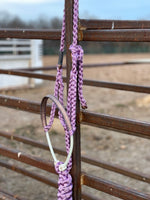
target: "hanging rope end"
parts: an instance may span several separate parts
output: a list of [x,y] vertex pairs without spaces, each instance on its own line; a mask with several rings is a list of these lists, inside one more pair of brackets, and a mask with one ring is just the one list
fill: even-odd
[[85,109],[84,110],[88,108],[87,104],[80,106],[83,108],[81,109]]

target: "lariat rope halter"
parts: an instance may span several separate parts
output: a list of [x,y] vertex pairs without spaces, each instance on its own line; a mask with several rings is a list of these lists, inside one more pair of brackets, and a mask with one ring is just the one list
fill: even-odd
[[[72,200],[72,188],[73,188],[71,175],[69,174],[72,167],[72,159],[71,157],[73,149],[73,135],[76,129],[76,107],[77,91],[81,105],[83,109],[87,108],[86,102],[83,96],[82,85],[83,87],[83,56],[84,52],[81,46],[77,44],[78,36],[78,30],[79,0],[74,0],[73,17],[73,41],[69,48],[71,52],[72,58],[72,69],[70,73],[70,78],[68,91],[67,106],[66,111],[64,108],[64,104],[63,95],[64,87],[62,75],[63,71],[62,68],[63,58],[63,54],[65,46],[65,9],[64,12],[61,36],[60,49],[59,62],[58,60],[56,80],[54,91],[54,96],[50,95],[45,96],[42,100],[41,105],[41,116],[42,122],[50,150],[53,157],[56,171],[59,175],[58,186],[58,195],[57,193],[58,200]],[[53,123],[56,109],[56,105],[59,111],[58,114],[61,123],[64,128],[65,134],[66,150],[68,155],[66,160],[64,163],[57,160],[53,149],[48,131],[49,131]],[[49,122],[47,125],[46,116],[46,106],[48,99],[53,100],[50,116]],[[77,90],[78,87],[78,92]]]

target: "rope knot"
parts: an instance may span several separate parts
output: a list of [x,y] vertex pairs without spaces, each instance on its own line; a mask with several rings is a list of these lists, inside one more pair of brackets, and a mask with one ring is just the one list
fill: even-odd
[[69,48],[71,51],[73,59],[74,58],[78,61],[82,61],[84,52],[81,46],[79,45],[72,45],[74,44],[70,45],[70,48]]
[[82,61],[83,59],[84,52],[82,47],[79,45],[77,45],[78,49],[77,54],[78,52],[78,61]]
[[73,66],[76,65],[74,66],[76,67],[72,67],[71,75],[73,79],[75,77],[76,80],[77,76],[76,78],[77,71],[77,67],[76,69],[77,62],[78,64],[78,89],[79,99],[81,103],[82,109],[87,109],[87,104],[83,96],[82,85],[83,87],[83,58],[84,52],[81,46],[80,45],[76,45],[72,44],[69,49],[71,50],[72,56]]
[[72,200],[72,189],[73,187],[72,182],[72,178],[67,169],[63,171],[60,171],[59,168],[60,165],[64,163],[62,162],[57,162],[55,166],[55,169],[58,174],[59,174],[58,189],[58,193],[57,195],[58,199]]

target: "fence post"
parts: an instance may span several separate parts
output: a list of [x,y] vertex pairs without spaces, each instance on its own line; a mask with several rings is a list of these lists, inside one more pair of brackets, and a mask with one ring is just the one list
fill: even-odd
[[[76,131],[74,135],[74,141],[73,160],[73,165],[72,169],[73,185],[74,185],[73,190],[73,199],[76,200],[80,200],[81,198],[81,185],[80,181],[81,173],[81,161],[80,138],[80,123],[79,119],[80,109],[80,105],[77,96],[77,103],[76,107],[77,113],[77,127]],[[72,42],[72,37],[73,19],[73,6],[74,0],[65,0],[65,5],[66,23],[66,57],[67,75],[67,87],[69,84],[70,71],[72,66],[72,61],[71,54],[69,48]]]
[[[42,40],[30,40],[31,50],[30,52],[31,56],[29,67],[30,68],[38,67],[42,67],[43,65],[42,57],[43,53],[42,50],[43,52],[43,46],[42,48],[43,42]],[[36,80],[30,79],[29,80],[29,84],[32,88],[33,86],[34,88],[35,84],[39,84],[43,82],[42,80],[34,79]],[[39,73],[41,72],[40,70]]]

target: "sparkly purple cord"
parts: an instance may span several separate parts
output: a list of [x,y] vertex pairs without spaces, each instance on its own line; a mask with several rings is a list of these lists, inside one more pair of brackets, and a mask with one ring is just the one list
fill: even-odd
[[[85,100],[83,96],[82,85],[83,87],[83,57],[84,53],[82,47],[79,45],[77,45],[78,35],[78,28],[79,4],[79,0],[74,0],[73,17],[73,40],[72,44],[69,49],[70,49],[72,56],[72,69],[70,73],[70,77],[68,93],[67,104],[67,113],[71,123],[72,129],[72,131],[69,131],[66,124],[60,111],[58,112],[59,118],[63,127],[64,127],[65,133],[65,137],[66,149],[67,153],[69,153],[70,147],[70,135],[71,135],[75,132],[76,128],[76,107],[77,89],[78,87],[78,94],[81,105],[83,109],[87,108],[87,105]],[[72,178],[70,174],[69,174],[72,167],[72,159],[70,159],[70,160],[67,167],[68,168],[63,171],[59,171],[59,167],[62,162],[59,162],[55,164],[55,169],[58,174],[59,174],[58,187],[58,195],[57,193],[58,200],[72,200],[72,187],[73,189]],[[62,75],[63,71],[61,66],[57,66],[57,70],[56,81],[54,91],[54,96],[59,99],[60,103],[64,106],[64,102],[63,95],[64,87]],[[65,44],[65,9],[63,19],[61,36],[60,49],[60,53],[64,52]],[[53,123],[56,109],[56,106],[53,102],[50,115],[50,119],[48,124],[45,128],[44,130],[47,131],[50,129]],[[77,84],[78,81],[78,86]]]

